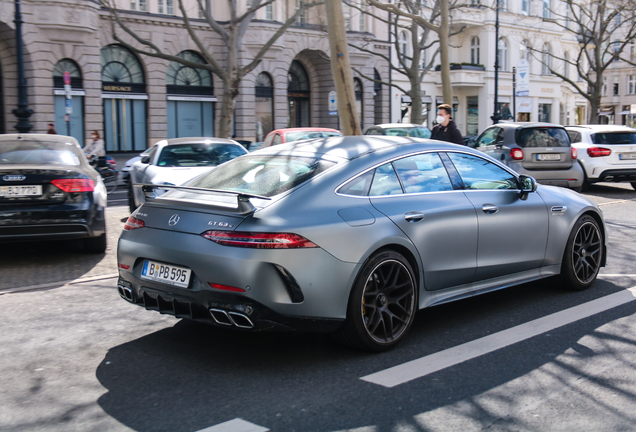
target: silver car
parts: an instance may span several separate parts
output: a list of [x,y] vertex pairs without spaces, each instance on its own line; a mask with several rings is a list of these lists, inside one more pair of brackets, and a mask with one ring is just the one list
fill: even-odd
[[146,199],[139,189],[132,188],[134,184],[142,184],[146,183],[170,185],[179,185],[225,162],[247,153],[246,149],[235,141],[226,139],[201,137],[199,138],[176,138],[159,141],[152,148],[141,154],[139,159],[130,166],[129,173],[129,191],[128,195],[129,207],[131,212],[141,205]]
[[[403,339],[419,309],[555,275],[568,288],[582,290],[592,285],[606,257],[606,228],[599,207],[585,197],[566,189],[536,184],[534,178],[518,174],[496,160],[467,147],[423,139],[379,136],[353,136],[311,140],[266,148],[238,158],[181,186],[139,185],[148,197],[146,203],[128,218],[118,244],[118,291],[123,299],[147,309],[235,329],[258,330],[290,329],[333,332],[337,339],[358,348],[375,351],[387,350]],[[153,189],[167,189],[165,194],[153,198]]]

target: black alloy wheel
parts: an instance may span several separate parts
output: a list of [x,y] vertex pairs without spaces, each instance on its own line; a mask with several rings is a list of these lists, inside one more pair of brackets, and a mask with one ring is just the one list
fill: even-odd
[[582,290],[587,288],[593,283],[597,276],[601,266],[603,255],[603,237],[599,226],[596,220],[592,217],[588,215],[584,215],[576,223],[569,237],[562,264],[561,277],[564,283],[570,288],[576,290]]
[[337,339],[349,345],[359,348],[372,351],[386,351],[402,340],[412,323],[417,307],[417,289],[413,270],[408,262],[401,254],[390,251],[384,251],[377,254],[364,266],[352,291],[349,303],[347,319],[341,328],[335,334]]

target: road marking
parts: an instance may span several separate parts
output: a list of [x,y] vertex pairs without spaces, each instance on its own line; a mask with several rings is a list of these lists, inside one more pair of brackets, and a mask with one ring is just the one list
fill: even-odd
[[237,418],[214,426],[212,426],[197,432],[266,432],[270,429],[263,427],[259,426],[241,419]]
[[365,381],[390,388],[430,374],[541,334],[632,301],[636,299],[636,286],[547,316],[546,316],[476,340],[386,369],[360,378]]
[[598,278],[607,277],[636,277],[636,274],[600,274],[599,273]]
[[108,279],[112,278],[116,278],[119,276],[117,272],[113,274],[110,274],[80,278],[72,280],[62,281],[36,285],[18,287],[10,288],[0,288],[0,295],[10,293],[29,291],[58,287],[77,284],[82,283]]

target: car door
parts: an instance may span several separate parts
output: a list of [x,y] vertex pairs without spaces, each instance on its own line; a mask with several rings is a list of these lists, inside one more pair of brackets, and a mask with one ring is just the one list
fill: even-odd
[[492,162],[475,155],[448,152],[448,155],[464,184],[464,194],[473,205],[477,215],[479,234],[475,280],[483,280],[533,269],[540,267],[544,261],[548,234],[548,210],[546,204],[537,193],[529,193],[522,197],[516,176]]
[[450,179],[438,154],[434,152],[416,155],[394,161],[377,168],[372,181],[369,193],[372,205],[389,218],[405,233],[419,251],[424,277],[424,285],[427,290],[436,290],[472,282],[477,262],[477,218],[473,206],[461,190],[454,190]]
[[483,131],[476,141],[475,148],[480,151],[498,160],[505,160],[505,151],[503,148],[504,140],[503,138],[504,132],[503,128],[497,126],[493,126]]

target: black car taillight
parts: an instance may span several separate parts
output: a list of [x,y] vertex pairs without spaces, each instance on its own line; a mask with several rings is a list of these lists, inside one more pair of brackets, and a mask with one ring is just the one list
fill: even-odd
[[606,148],[598,147],[589,147],[587,150],[588,155],[593,158],[597,157],[601,157],[608,156],[611,154],[611,150]]
[[300,235],[288,233],[264,233],[242,232],[236,232],[216,231],[210,230],[201,234],[202,237],[222,245],[248,248],[271,249],[313,248],[319,247],[317,245]]
[[125,224],[123,229],[127,231],[128,231],[140,228],[145,227],[145,223],[143,220],[130,216],[127,220]]
[[94,191],[94,184],[93,180],[87,179],[57,179],[50,181],[53,185],[65,192],[71,193],[82,192],[90,192]]

